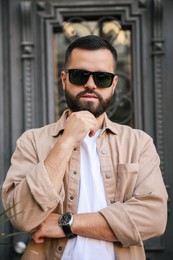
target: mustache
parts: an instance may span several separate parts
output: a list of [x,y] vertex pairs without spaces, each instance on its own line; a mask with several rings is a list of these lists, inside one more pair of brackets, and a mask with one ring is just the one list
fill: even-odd
[[76,99],[78,99],[82,96],[86,94],[93,94],[100,100],[102,100],[102,96],[100,94],[93,90],[87,90],[87,89],[77,94]]

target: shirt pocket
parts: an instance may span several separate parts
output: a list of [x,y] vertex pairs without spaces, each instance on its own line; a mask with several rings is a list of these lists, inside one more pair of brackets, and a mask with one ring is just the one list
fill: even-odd
[[136,183],[138,177],[139,171],[139,163],[128,163],[126,164],[119,164],[118,167],[117,179],[116,190],[116,201],[124,202],[132,197],[135,189]]

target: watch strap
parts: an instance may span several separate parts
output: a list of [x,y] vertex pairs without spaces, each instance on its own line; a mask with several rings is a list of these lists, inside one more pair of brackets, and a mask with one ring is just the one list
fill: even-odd
[[72,233],[71,228],[69,225],[65,225],[61,226],[65,234],[68,239],[71,239],[77,236],[76,234]]

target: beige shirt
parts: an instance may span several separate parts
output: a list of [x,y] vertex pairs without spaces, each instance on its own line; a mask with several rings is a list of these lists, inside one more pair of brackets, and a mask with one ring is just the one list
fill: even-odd
[[[148,135],[140,130],[135,130],[127,126],[117,124],[110,121],[105,114],[104,126],[102,131],[97,140],[98,155],[106,193],[107,207],[99,211],[106,219],[119,241],[114,243],[117,260],[145,260],[145,255],[143,245],[143,241],[152,237],[161,235],[165,229],[167,217],[167,193],[162,178],[159,166],[159,158],[152,140]],[[74,150],[65,173],[63,183],[56,182],[52,183],[49,178],[43,162],[50,151],[63,131],[68,111],[65,112],[58,122],[38,129],[32,129],[27,131],[18,139],[15,151],[12,157],[11,164],[5,181],[3,185],[2,197],[4,208],[7,209],[15,204],[8,213],[8,217],[15,216],[10,219],[14,226],[20,230],[29,232],[35,228],[52,212],[56,212],[60,214],[68,211],[76,214],[78,200],[80,177],[80,149]],[[37,260],[41,259],[48,260],[62,259],[61,258],[67,239],[51,239],[47,238],[44,244],[36,244],[31,240],[22,259],[27,260],[31,259]]]

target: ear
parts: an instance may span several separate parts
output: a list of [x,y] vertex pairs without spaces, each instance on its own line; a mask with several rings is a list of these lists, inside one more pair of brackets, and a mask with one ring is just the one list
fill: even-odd
[[113,83],[113,92],[114,92],[118,82],[118,76],[114,76]]
[[66,86],[67,75],[65,71],[62,71],[61,74],[61,78],[63,89],[64,91]]

